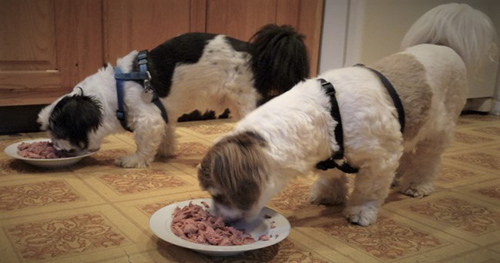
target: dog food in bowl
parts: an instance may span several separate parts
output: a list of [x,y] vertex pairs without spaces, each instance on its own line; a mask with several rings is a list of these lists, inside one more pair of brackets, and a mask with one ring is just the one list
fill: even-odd
[[[245,233],[245,232],[226,225],[221,217],[212,215],[201,206],[196,204],[188,203],[190,204],[182,208],[176,207],[173,213],[173,217],[171,229],[174,234],[179,237],[188,241],[194,242],[199,244],[203,244],[219,246],[229,246],[250,244],[257,241],[250,235]],[[206,203],[202,203],[205,208],[209,208]]]
[[52,143],[48,141],[39,141],[37,142],[26,142],[20,143],[17,147],[17,154],[22,157],[26,158],[37,159],[54,159],[68,157],[72,157],[69,153],[55,149]]

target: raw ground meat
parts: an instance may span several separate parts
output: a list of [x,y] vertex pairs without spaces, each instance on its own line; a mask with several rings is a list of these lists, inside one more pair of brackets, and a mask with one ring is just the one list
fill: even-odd
[[56,150],[51,142],[45,141],[40,142],[26,143],[24,142],[18,145],[17,150],[18,148],[17,154],[22,157],[34,159],[53,159],[67,157],[71,156],[68,153],[61,151]]
[[263,241],[267,241],[271,239],[270,238],[268,235],[264,234],[265,235],[261,235],[259,238],[259,240]]
[[[174,234],[186,240],[197,243],[204,244],[222,246],[244,245],[256,242],[256,240],[250,235],[242,231],[230,226],[226,226],[222,218],[222,217],[213,216],[200,205],[189,203],[190,204],[182,208],[177,207],[172,215],[173,219],[171,228]],[[204,208],[208,208],[208,204],[203,203]]]

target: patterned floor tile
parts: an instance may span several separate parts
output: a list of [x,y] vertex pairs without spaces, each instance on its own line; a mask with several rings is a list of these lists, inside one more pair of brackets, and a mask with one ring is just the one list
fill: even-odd
[[333,249],[360,262],[439,262],[447,253],[459,251],[468,251],[477,247],[451,236],[440,233],[407,219],[384,211],[379,217],[376,223],[366,227],[355,225],[348,223],[346,219],[340,216],[318,218],[311,220],[305,220],[300,224],[299,231],[309,236],[326,244]]
[[334,213],[340,214],[343,208],[343,205],[332,206],[316,205],[309,202],[308,198],[311,183],[304,180],[294,180],[280,193],[276,196],[272,198],[268,204],[268,206],[278,211],[282,214],[287,217],[289,221],[293,223],[295,221],[310,217],[312,217]]
[[473,121],[477,123],[479,122],[483,123],[492,122],[496,122],[500,121],[500,116],[488,115],[472,114],[470,115],[462,115],[460,118],[464,120]]
[[435,181],[435,185],[446,189],[453,189],[461,186],[465,186],[473,184],[482,182],[486,180],[491,180],[497,177],[490,172],[487,172],[479,170],[467,165],[463,165],[457,164],[453,162],[448,161],[445,157],[442,163],[441,170],[439,175]]
[[48,221],[34,222],[22,224],[18,224],[4,227],[13,244],[15,244],[20,257],[29,260],[41,260],[55,258],[65,255],[103,249],[124,244],[130,242],[112,226],[107,218],[100,214],[81,214],[70,217],[54,219]]
[[300,263],[304,262],[319,263],[328,263],[329,260],[312,254],[297,247],[290,238],[285,240],[278,244],[258,250],[243,253],[239,255],[228,257],[224,257],[204,256],[207,261],[216,263],[243,262],[268,262],[272,263],[289,262],[295,262]]
[[407,208],[410,212],[430,218],[438,222],[443,222],[456,228],[474,235],[482,235],[482,234],[500,230],[500,213],[468,202],[461,199],[450,197],[441,198],[432,200],[411,205]]
[[39,214],[83,207],[95,206],[104,204],[106,201],[102,198],[91,188],[84,184],[73,173],[68,175],[55,177],[45,176],[40,176],[35,179],[10,181],[2,183],[0,187],[0,219],[4,219],[20,217],[27,217]]
[[199,191],[199,183],[194,177],[176,169],[167,164],[161,167],[171,167],[168,169],[132,169],[116,168],[109,171],[101,171],[90,174],[85,173],[79,175],[87,184],[92,185],[93,188],[108,201],[123,201],[176,193]]
[[[235,122],[227,120],[179,123],[177,131],[178,147],[174,158],[160,158],[154,161],[149,169],[124,169],[114,165],[114,159],[134,152],[136,148],[132,132],[109,136],[104,140],[100,151],[71,167],[60,169],[43,169],[34,167],[0,153],[0,262],[18,262],[27,261],[59,263],[74,262],[316,262],[498,262],[500,251],[500,148],[500,117],[469,115],[460,117],[456,141],[444,153],[441,175],[436,181],[437,191],[422,200],[391,192],[382,208],[377,222],[369,227],[348,224],[342,213],[343,206],[319,206],[308,203],[309,188],[316,178],[312,176],[291,181],[284,191],[271,199],[268,205],[288,218],[292,225],[292,231],[287,239],[274,246],[232,257],[211,257],[169,244],[155,237],[149,228],[149,217],[157,210],[173,202],[208,197],[208,193],[199,188],[196,167],[215,140],[234,128]],[[4,148],[14,142],[34,138],[46,138],[46,133],[31,133],[11,136],[0,136],[0,147]],[[357,175],[351,175],[348,180],[350,190]]]
[[37,177],[41,175],[61,175],[66,174],[70,171],[65,167],[55,169],[45,168],[34,166],[27,163],[21,160],[10,158],[0,158],[0,178],[7,180],[20,180],[24,179]]
[[485,137],[478,136],[462,132],[456,132],[455,137],[455,139],[457,142],[469,145],[484,144],[490,143],[495,141],[495,139],[493,139]]
[[447,242],[436,237],[429,233],[426,233],[410,227],[400,224],[393,220],[382,215],[373,226],[367,227],[361,227],[347,223],[347,221],[340,219],[327,224],[315,225],[314,227],[320,228],[324,232],[331,236],[356,246],[375,257],[381,260],[394,260],[418,252],[422,252],[447,245]]
[[459,256],[452,257],[448,259],[443,260],[442,262],[447,263],[468,263],[472,262],[491,263],[500,263],[500,254],[486,249],[481,249],[476,251],[470,252],[464,254],[460,254]]
[[121,174],[111,173],[98,176],[101,181],[112,188],[115,191],[120,194],[133,194],[148,191],[186,186],[188,183],[168,173],[161,170],[144,170],[144,171],[133,173]]
[[476,244],[483,245],[491,244],[496,239],[492,238],[500,235],[500,207],[471,198],[458,192],[448,192],[446,191],[433,194],[424,198],[416,200],[406,200],[398,203],[394,203],[384,206],[384,209],[395,212],[431,226],[447,233],[458,236]]
[[63,180],[52,180],[48,181],[44,181],[35,183],[28,183],[4,186],[0,186],[0,211],[8,211],[32,207],[37,207],[53,205],[82,201],[85,198],[80,195],[68,184]]
[[455,192],[469,196],[472,198],[477,199],[488,202],[494,205],[500,205],[500,178],[493,180],[487,180],[480,183],[472,184],[454,189],[452,190]]
[[497,175],[500,170],[500,155],[496,155],[489,152],[484,152],[475,150],[471,152],[459,153],[450,154],[446,156],[447,159],[452,160],[459,163],[473,166],[479,169],[488,169]]
[[500,127],[490,126],[486,126],[488,127],[483,127],[477,128],[471,129],[476,132],[493,136],[500,136]]

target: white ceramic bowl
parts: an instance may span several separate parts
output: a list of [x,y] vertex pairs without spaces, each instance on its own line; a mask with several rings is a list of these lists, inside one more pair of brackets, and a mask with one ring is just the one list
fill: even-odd
[[[194,199],[171,204],[156,211],[150,218],[150,227],[155,235],[161,239],[175,245],[193,250],[204,254],[216,256],[228,256],[271,246],[280,242],[286,238],[290,232],[291,226],[289,222],[286,218],[270,208],[266,207],[261,211],[259,218],[252,226],[248,225],[239,225],[234,227],[240,229],[245,229],[246,233],[250,234],[256,241],[255,243],[236,246],[216,246],[196,243],[185,240],[175,235],[171,230],[172,220],[172,215],[176,207],[182,208],[192,202],[193,204],[202,205],[202,201],[206,202],[211,207],[207,210],[212,213],[213,202],[212,199]],[[267,241],[260,241],[259,237],[265,233],[271,238]],[[274,228],[271,228],[271,221],[274,225]]]
[[17,148],[19,144],[24,143],[30,143],[46,141],[50,141],[50,139],[36,139],[34,140],[28,140],[12,144],[5,148],[4,152],[8,155],[14,158],[18,159],[35,166],[46,168],[57,168],[69,166],[74,164],[78,162],[85,157],[93,154],[96,152],[86,152],[77,156],[51,159],[36,159],[23,157],[17,154],[18,149]]

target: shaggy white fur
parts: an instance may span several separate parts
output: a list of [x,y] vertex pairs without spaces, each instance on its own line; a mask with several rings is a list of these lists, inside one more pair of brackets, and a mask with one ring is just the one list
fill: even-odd
[[[392,82],[400,97],[406,112],[407,129],[401,134],[396,110],[392,100],[376,75],[362,67],[352,67],[333,70],[318,76],[332,83],[335,88],[343,126],[345,157],[349,164],[360,169],[356,176],[354,189],[348,198],[345,175],[337,170],[321,171],[314,168],[317,163],[329,158],[339,148],[334,135],[334,128],[337,124],[330,114],[331,105],[328,97],[317,79],[311,79],[297,84],[294,88],[252,112],[239,122],[231,133],[220,138],[202,161],[198,174],[202,188],[215,192],[214,200],[225,200],[224,203],[215,203],[224,217],[234,220],[236,215],[249,220],[255,218],[268,200],[282,190],[290,179],[313,172],[320,176],[311,189],[310,201],[314,203],[335,204],[347,201],[344,214],[351,222],[366,226],[375,222],[380,207],[388,195],[393,180],[397,178],[400,192],[419,198],[433,192],[433,179],[438,173],[441,154],[452,139],[458,117],[465,103],[467,87],[467,70],[464,61],[475,54],[490,54],[482,48],[490,49],[495,33],[491,24],[481,28],[490,20],[481,13],[463,5],[448,4],[436,8],[453,14],[454,23],[443,23],[451,16],[440,16],[441,12],[431,11],[424,16],[429,24],[441,26],[436,32],[451,32],[456,24],[468,23],[466,29],[449,38],[445,34],[437,44],[448,44],[458,49],[459,53],[447,46],[433,44],[432,38],[424,41],[432,44],[418,43],[397,54],[388,57],[372,66],[380,71]],[[253,191],[260,194],[254,199],[248,200],[224,189],[222,182],[252,178],[241,174],[260,170],[262,184]],[[240,143],[240,151],[232,151],[228,154],[225,149],[236,140],[249,132],[263,138],[265,142]],[[239,164],[250,152],[266,161]],[[223,158],[246,169],[219,167]],[[410,30],[408,36],[425,33]],[[476,24],[481,30],[482,34],[475,34]],[[480,50],[469,53],[471,45]],[[481,36],[479,40],[470,36]]]
[[[131,155],[116,159],[117,164],[123,167],[147,167],[157,153],[161,156],[170,156],[174,154],[175,146],[175,140],[174,133],[177,119],[182,115],[197,109],[203,110],[209,109],[221,112],[228,107],[231,111],[233,118],[239,119],[254,108],[259,95],[253,85],[252,73],[249,68],[249,55],[245,52],[237,52],[227,42],[224,35],[218,35],[206,45],[205,49],[213,52],[204,52],[198,63],[181,65],[177,66],[172,79],[172,85],[170,94],[161,100],[167,111],[169,123],[165,123],[161,116],[159,109],[151,103],[152,95],[144,92],[143,86],[133,81],[124,82],[125,101],[128,125],[134,132],[134,136],[137,146],[137,151]],[[102,140],[107,135],[125,131],[116,117],[117,102],[115,74],[113,67],[108,65],[76,85],[72,93],[64,96],[70,96],[81,92],[79,88],[83,89],[84,94],[92,96],[98,100],[102,106],[103,120],[98,129],[89,134],[89,150],[98,150]],[[124,73],[130,72],[138,51],[133,51],[124,57],[117,60],[117,66],[121,68]],[[38,120],[44,130],[48,128],[50,116],[54,107],[62,98],[40,111]],[[57,146],[63,149],[70,149],[74,147],[66,140],[53,139]]]

